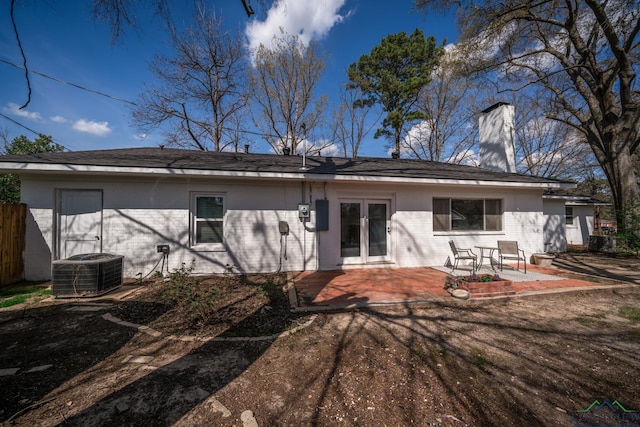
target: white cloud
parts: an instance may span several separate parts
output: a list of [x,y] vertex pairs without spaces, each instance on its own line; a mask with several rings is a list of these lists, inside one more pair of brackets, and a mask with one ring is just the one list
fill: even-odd
[[146,139],[149,135],[145,133],[139,133],[141,134],[137,134],[133,135],[133,139],[141,141],[146,140]]
[[432,123],[426,120],[424,120],[412,126],[405,136],[403,143],[409,146],[423,143],[429,139],[433,131]]
[[330,141],[326,139],[321,139],[314,141],[307,139],[305,143],[305,140],[298,143],[296,151],[297,151],[296,155],[302,155],[305,149],[308,155],[315,156],[332,157],[339,156],[341,152],[338,146]]
[[286,34],[299,35],[301,41],[306,47],[311,40],[315,40],[323,38],[335,24],[340,23],[345,17],[338,13],[347,0],[304,1],[296,0],[275,0],[264,21],[253,21],[247,25],[246,32],[249,42],[249,47],[254,50],[262,44],[267,47],[271,45],[273,37],[280,34],[281,27]]
[[[343,153],[338,145],[335,144],[323,143],[322,148],[318,150],[318,155],[325,157],[340,157],[344,154]],[[318,145],[317,143],[316,146]]]
[[56,123],[67,123],[70,121],[65,118],[61,116],[57,115],[51,117],[50,120]]
[[102,122],[88,121],[84,119],[80,119],[73,124],[72,128],[77,131],[82,132],[89,133],[98,136],[105,136],[109,134],[112,130],[109,126],[108,122]]
[[15,115],[36,121],[41,121],[42,119],[41,114],[37,112],[31,112],[24,109],[20,109],[20,106],[14,103],[8,103],[8,106],[3,108],[4,111],[10,114]]
[[473,149],[469,149],[458,153],[444,160],[447,163],[452,163],[478,167],[480,163],[479,160],[479,154],[472,150]]

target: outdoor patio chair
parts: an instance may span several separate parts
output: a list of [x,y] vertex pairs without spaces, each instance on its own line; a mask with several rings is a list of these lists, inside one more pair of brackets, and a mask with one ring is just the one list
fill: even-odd
[[520,271],[520,261],[523,261],[524,265],[524,272],[526,275],[526,257],[524,251],[521,249],[519,249],[517,241],[498,241],[498,254],[500,265],[500,270],[503,270],[503,260],[513,261],[517,261],[517,270]]
[[452,269],[453,270],[457,269],[458,264],[460,260],[472,260],[472,274],[477,270],[477,254],[473,253],[471,249],[458,248],[452,240],[449,243],[449,244],[452,251],[455,262]]

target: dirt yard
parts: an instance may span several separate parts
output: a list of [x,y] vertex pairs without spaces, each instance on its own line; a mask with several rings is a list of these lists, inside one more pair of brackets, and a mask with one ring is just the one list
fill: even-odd
[[[176,286],[162,282],[150,283],[121,299],[51,300],[0,310],[0,420],[4,425],[29,426],[79,425],[104,426],[247,426],[256,425],[435,426],[570,426],[573,412],[585,409],[595,400],[619,401],[626,409],[640,410],[640,288],[571,293],[478,302],[456,300],[419,306],[375,308],[336,313],[290,314],[285,293],[280,292],[282,276],[208,279]],[[635,259],[622,262],[635,271],[640,263]],[[600,268],[604,271],[613,261],[604,259]]]

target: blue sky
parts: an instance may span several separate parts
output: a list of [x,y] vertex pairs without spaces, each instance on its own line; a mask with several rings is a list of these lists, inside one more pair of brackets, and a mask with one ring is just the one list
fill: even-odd
[[[111,45],[111,33],[107,24],[91,20],[90,0],[67,0],[63,2],[35,2],[17,0],[15,7],[15,18],[30,69],[67,82],[120,99],[135,101],[145,84],[153,85],[153,76],[149,70],[149,64],[156,54],[171,54],[161,23],[148,12],[138,11],[138,30],[128,28],[126,35],[115,45]],[[245,30],[248,24],[256,30],[245,32],[254,37],[246,39],[248,44],[266,41],[282,27],[289,33],[298,33],[315,40],[329,56],[316,94],[327,94],[330,104],[336,101],[339,86],[345,82],[347,66],[368,52],[386,35],[404,31],[409,33],[418,28],[442,41],[455,42],[457,35],[453,17],[433,14],[425,15],[411,12],[412,0],[316,0],[279,0],[272,10],[251,18],[246,17],[240,0],[204,2],[223,18],[225,25]],[[29,107],[19,109],[27,100],[28,90],[23,70],[6,63],[21,65],[22,61],[10,18],[10,2],[2,2],[0,13],[0,113],[21,125],[0,116],[0,128],[7,132],[10,139],[25,133],[31,140],[36,136],[21,126],[52,136],[56,142],[73,151],[113,148],[156,146],[163,143],[161,132],[155,132],[141,140],[138,130],[131,124],[130,111],[127,103],[40,76],[34,73],[30,75],[32,93]],[[189,0],[171,0],[172,13],[177,26],[189,25],[194,2]],[[365,142],[360,154],[374,156],[387,156],[383,140],[370,140]],[[267,147],[256,137],[252,150],[267,152]],[[254,8],[259,9],[258,2],[252,1]]]

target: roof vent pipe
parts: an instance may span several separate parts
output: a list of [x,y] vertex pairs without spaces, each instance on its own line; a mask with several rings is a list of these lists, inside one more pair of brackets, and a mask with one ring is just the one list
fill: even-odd
[[479,125],[480,167],[485,169],[502,172],[515,173],[516,171],[514,136],[514,121],[515,109],[513,105],[504,102],[500,102],[484,110],[479,117]]
[[249,144],[245,144],[244,149],[245,153],[247,153],[248,155],[250,146]]
[[288,156],[290,155],[291,149],[288,147],[283,147],[283,155]]

